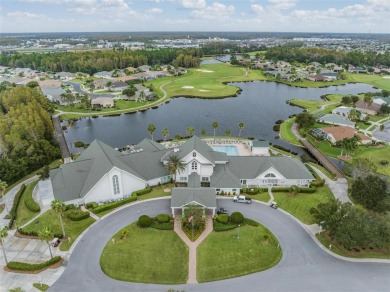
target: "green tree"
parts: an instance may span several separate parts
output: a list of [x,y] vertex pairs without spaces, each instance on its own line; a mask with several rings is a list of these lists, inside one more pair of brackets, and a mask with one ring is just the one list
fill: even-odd
[[168,159],[168,161],[166,167],[167,170],[173,177],[175,185],[176,185],[176,174],[179,174],[185,170],[185,166],[181,161],[180,157],[176,155],[170,155]]
[[226,129],[225,131],[225,135],[228,136],[232,135],[231,134],[231,130],[230,129]]
[[51,208],[59,217],[62,230],[63,237],[65,238],[66,234],[65,233],[64,227],[62,219],[62,217],[65,211],[66,207],[64,203],[56,199],[51,202]]
[[8,186],[8,184],[4,181],[0,180],[0,199],[3,195],[4,196],[6,190]]
[[352,165],[354,177],[366,177],[371,174],[373,174],[375,173],[377,169],[376,165],[366,158],[357,158],[352,160]]
[[186,129],[186,133],[191,137],[194,135],[195,131],[194,127],[190,126],[189,125]]
[[163,128],[165,129],[162,129],[162,134],[164,138],[164,141],[166,141],[169,135],[169,130],[167,128]]
[[51,231],[50,227],[46,227],[38,231],[38,236],[40,240],[45,241],[48,245],[51,257],[52,259],[53,257],[53,256],[51,248],[51,242],[50,242],[52,238],[53,234],[52,229]]
[[125,228],[121,230],[121,239],[126,239],[128,234],[129,234],[129,230],[126,228]]
[[350,95],[344,95],[342,98],[342,103],[346,105],[351,103],[352,101],[352,99]]
[[304,112],[299,114],[296,117],[296,123],[302,128],[306,128],[314,125],[316,121],[315,116],[307,112]]
[[355,104],[359,99],[359,97],[355,95],[352,95],[351,98],[353,104]]
[[150,123],[149,125],[148,123],[147,131],[151,134],[151,138],[153,141],[153,135],[156,130],[156,126],[154,124]]
[[6,227],[1,228],[0,226],[0,240],[2,247],[4,258],[7,266],[8,262],[5,249],[5,240],[8,236],[8,228]]
[[389,196],[386,181],[378,176],[371,174],[365,177],[360,177],[355,180],[352,185],[351,190],[351,195],[357,202],[361,204],[368,209],[380,212],[388,211],[388,207],[385,200],[389,198]]
[[36,81],[31,81],[27,83],[26,86],[30,88],[35,88],[39,86],[39,83]]
[[206,136],[206,129],[202,129],[201,132],[201,134],[203,137]]
[[213,121],[212,126],[214,133],[214,137],[215,139],[215,134],[216,130],[219,126],[218,122],[214,122]]
[[50,167],[47,165],[45,165],[42,170],[39,174],[40,174],[40,179],[43,180],[48,179],[50,176]]
[[239,122],[238,126],[239,128],[239,137],[241,137],[242,131],[243,130],[245,126],[243,122]]
[[372,104],[373,102],[373,96],[371,94],[367,93],[365,93],[364,96],[364,101],[366,105],[365,106],[367,109],[367,106]]
[[351,109],[348,116],[350,120],[354,121],[359,120],[360,120],[361,114],[361,112],[359,110],[355,109]]

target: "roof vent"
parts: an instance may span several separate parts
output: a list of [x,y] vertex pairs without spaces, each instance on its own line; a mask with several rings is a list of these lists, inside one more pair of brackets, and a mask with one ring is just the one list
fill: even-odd
[[179,152],[179,148],[175,148],[172,150],[176,153]]

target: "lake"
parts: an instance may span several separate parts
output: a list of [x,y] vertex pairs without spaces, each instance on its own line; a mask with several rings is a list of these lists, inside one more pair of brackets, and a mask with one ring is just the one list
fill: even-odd
[[208,135],[213,136],[212,122],[220,123],[215,135],[224,135],[225,129],[231,129],[231,136],[237,136],[239,131],[238,123],[242,122],[246,125],[242,133],[242,137],[254,137],[258,139],[264,139],[291,149],[299,153],[303,153],[300,147],[293,146],[280,139],[275,139],[277,133],[272,130],[274,123],[280,119],[287,119],[290,115],[302,112],[301,108],[291,106],[286,104],[286,100],[294,98],[316,100],[320,100],[320,96],[327,94],[357,94],[362,92],[379,91],[367,84],[349,84],[341,86],[334,86],[323,88],[299,88],[273,82],[256,81],[245,83],[230,83],[243,89],[237,97],[220,99],[175,98],[155,109],[150,109],[144,112],[140,112],[111,117],[83,118],[73,124],[72,128],[68,129],[65,135],[71,152],[79,151],[72,145],[76,141],[82,141],[90,144],[94,139],[98,139],[111,146],[120,148],[130,144],[136,144],[146,137],[151,138],[146,126],[150,123],[156,124],[157,129],[154,135],[154,140],[163,138],[161,132],[162,128],[168,128],[170,134],[169,138],[173,138],[176,134],[186,136],[186,126],[194,126],[197,135],[201,137],[201,130],[206,129]]

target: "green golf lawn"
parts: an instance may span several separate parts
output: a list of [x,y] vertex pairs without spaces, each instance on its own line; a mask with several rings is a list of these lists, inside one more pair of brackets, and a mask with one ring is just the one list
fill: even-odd
[[25,201],[26,197],[30,196],[31,198],[34,187],[38,184],[38,180],[35,181],[27,185],[25,190],[20,201],[19,205],[17,209],[17,214],[15,224],[19,227],[25,224],[30,220],[39,214],[39,212],[33,212],[28,209],[25,203]]
[[[271,232],[262,225],[256,227],[245,225],[237,229],[220,232],[213,232],[198,246],[197,253],[197,280],[200,282],[207,282],[236,277],[265,270],[271,268],[279,262],[282,256],[282,251],[278,244],[278,242]],[[237,237],[239,231],[239,239]]]
[[306,224],[314,224],[313,218],[309,211],[313,207],[317,207],[318,203],[326,202],[331,199],[333,195],[328,187],[324,186],[325,187],[318,188],[315,193],[301,193],[294,195],[290,195],[289,193],[285,193],[273,192],[274,197],[280,208],[288,212],[301,221]]
[[130,231],[126,239],[121,239],[121,234],[120,230],[113,238],[115,243],[110,240],[104,249],[100,259],[101,268],[106,275],[112,278],[123,281],[160,284],[181,284],[186,283],[188,275],[188,261],[189,255],[188,248],[185,244],[174,231],[164,231],[151,228],[139,228],[135,223],[125,227]]

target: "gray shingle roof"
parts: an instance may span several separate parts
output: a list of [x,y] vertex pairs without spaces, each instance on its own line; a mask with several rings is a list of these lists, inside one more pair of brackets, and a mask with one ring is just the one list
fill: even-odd
[[150,151],[154,151],[165,150],[165,147],[162,145],[156,142],[149,139],[145,139],[140,142],[140,143],[136,145],[136,148],[141,148],[145,151],[149,152]]
[[326,114],[318,117],[318,120],[325,123],[335,124],[342,125],[347,125],[353,127],[355,126],[355,123],[344,117],[340,115],[334,114]]
[[200,188],[201,186],[200,177],[197,173],[193,172],[195,173],[191,173],[188,177],[187,187],[192,188]]
[[204,206],[211,208],[216,208],[216,197],[214,188],[184,188],[179,187],[172,189],[171,203],[171,207],[181,207],[187,205],[192,202],[195,202]]
[[180,147],[179,155],[182,159],[183,158],[187,155],[195,150],[196,151],[212,163],[214,164],[215,162],[213,155],[214,150],[203,141],[199,138],[196,136],[194,136],[188,140]]
[[211,178],[210,185],[211,187],[220,188],[241,188],[241,183],[239,178],[225,165],[216,165],[215,169],[214,167],[214,172]]
[[269,147],[270,145],[269,146],[269,141],[261,140],[254,140],[253,143],[253,147]]

